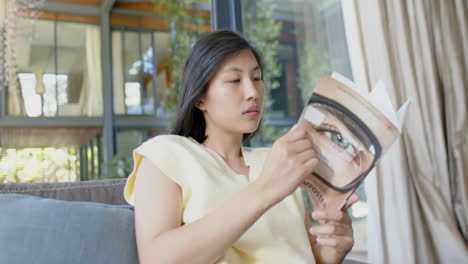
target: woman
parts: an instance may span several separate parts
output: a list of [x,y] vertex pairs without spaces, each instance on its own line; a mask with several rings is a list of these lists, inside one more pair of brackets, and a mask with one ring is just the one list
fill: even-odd
[[[293,129],[274,143],[271,149],[253,149],[241,147],[242,141],[252,135],[258,127],[263,109],[264,84],[262,78],[262,63],[258,52],[242,37],[230,31],[218,31],[207,35],[195,43],[191,49],[185,63],[176,118],[171,135],[159,136],[147,141],[134,151],[135,169],[129,177],[125,190],[125,199],[135,206],[135,221],[138,250],[141,263],[315,263],[340,263],[353,245],[352,229],[349,218],[344,211],[329,216],[321,212],[314,212],[313,218],[328,223],[310,228],[310,220],[306,214],[299,187],[304,177],[314,172],[318,162],[312,149],[312,144],[302,129]],[[357,201],[355,196],[350,203]]]

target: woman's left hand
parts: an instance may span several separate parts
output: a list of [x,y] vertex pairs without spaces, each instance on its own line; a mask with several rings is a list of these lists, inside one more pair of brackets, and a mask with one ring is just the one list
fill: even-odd
[[308,230],[315,238],[315,242],[312,246],[313,253],[317,263],[341,263],[352,248],[354,244],[353,232],[351,220],[346,210],[353,204],[359,200],[358,194],[353,194],[348,200],[347,204],[343,209],[343,210],[332,213],[328,213],[322,210],[315,210],[312,214],[312,218],[320,222],[322,224],[313,226]]

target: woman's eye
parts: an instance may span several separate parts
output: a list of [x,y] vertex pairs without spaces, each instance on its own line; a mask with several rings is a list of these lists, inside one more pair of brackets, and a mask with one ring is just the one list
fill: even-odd
[[234,79],[236,80],[231,80],[228,82],[235,83],[239,83],[240,81],[240,79]]
[[254,81],[261,81],[262,80],[261,77],[256,77],[255,76]]

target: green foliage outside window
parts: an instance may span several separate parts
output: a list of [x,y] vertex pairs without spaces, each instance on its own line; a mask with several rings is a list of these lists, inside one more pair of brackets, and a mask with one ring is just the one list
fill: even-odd
[[68,182],[77,180],[77,162],[78,156],[74,149],[64,148],[36,148],[14,149],[0,148],[0,183],[9,182],[26,182],[30,183],[39,182]]
[[263,122],[257,135],[250,142],[252,146],[264,146],[272,144],[272,142],[285,133],[289,128],[269,126],[264,125],[269,118],[269,112],[272,111],[273,100],[270,92],[275,89],[280,89],[278,79],[282,74],[282,66],[278,61],[278,48],[279,42],[278,38],[282,29],[282,23],[276,20],[273,15],[277,7],[276,1],[272,0],[259,0],[257,1],[243,1],[243,17],[244,33],[260,52],[263,59],[263,75],[265,87],[264,108],[264,113],[262,118]]
[[[278,53],[277,51],[279,43],[278,38],[282,28],[282,23],[273,18],[273,14],[276,8],[276,3],[272,0],[260,0],[258,1],[244,1],[243,15],[244,33],[260,52],[263,58],[264,69],[263,76],[266,89],[265,96],[265,108],[263,120],[268,120],[269,116],[268,113],[271,109],[273,102],[271,98],[271,90],[279,88],[278,78],[281,77],[282,69],[278,61]],[[160,0],[155,3],[167,7],[167,11],[164,14],[164,19],[171,29],[170,49],[172,61],[171,67],[172,79],[172,83],[167,91],[162,101],[162,105],[165,110],[169,112],[174,112],[177,104],[183,63],[188,52],[191,44],[195,42],[201,34],[202,25],[206,22],[202,15],[202,10],[192,8],[193,12],[189,17],[186,10],[192,7],[190,1],[180,1]],[[257,146],[270,144],[288,129],[283,127],[262,126],[257,136],[252,140],[251,144]]]
[[[166,93],[162,99],[161,104],[164,110],[168,112],[175,112],[178,98],[179,90],[181,83],[181,75],[184,61],[190,48],[190,45],[196,41],[202,32],[202,25],[206,23],[205,19],[201,16],[203,10],[191,8],[191,1],[181,1],[161,0],[157,1],[158,7],[163,7],[167,9],[163,14],[163,18],[166,24],[170,26],[170,34],[171,36],[169,42],[171,63],[170,70],[172,78],[172,82],[166,91]],[[187,11],[190,9],[191,11],[190,16]]]
[[299,56],[298,79],[298,85],[301,92],[301,97],[305,105],[311,96],[316,84],[317,84],[321,74],[330,72],[331,68],[328,56],[317,46],[313,44],[307,43],[303,48],[301,56]]
[[131,155],[130,156],[120,155],[115,155],[114,158],[105,163],[104,166],[105,170],[103,172],[99,177],[99,179],[125,178],[129,176],[133,169],[133,159]]

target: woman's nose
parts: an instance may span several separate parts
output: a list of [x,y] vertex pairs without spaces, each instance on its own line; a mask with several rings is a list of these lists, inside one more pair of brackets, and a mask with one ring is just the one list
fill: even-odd
[[246,79],[244,86],[245,94],[248,100],[249,99],[251,98],[256,99],[258,96],[258,88],[253,80],[248,79],[247,81]]

